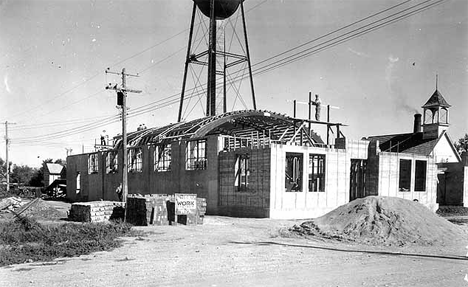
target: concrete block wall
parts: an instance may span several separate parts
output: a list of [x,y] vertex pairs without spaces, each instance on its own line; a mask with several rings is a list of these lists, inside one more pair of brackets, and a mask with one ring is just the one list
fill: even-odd
[[[389,196],[402,198],[410,200],[417,200],[435,212],[438,208],[437,199],[437,167],[434,158],[413,154],[382,152],[379,155],[379,164],[380,168],[379,173],[379,185],[378,196]],[[411,187],[409,191],[399,191],[399,177],[400,179],[399,169],[400,159],[412,160],[411,169]],[[415,160],[420,160],[427,161],[426,182],[426,191],[414,191],[415,181]]]
[[197,198],[197,208],[195,213],[175,216],[175,200],[173,195],[156,194],[142,195],[137,195],[133,194],[128,196],[127,201],[127,209],[126,218],[127,222],[138,226],[179,224],[190,225],[203,224],[204,218],[206,211],[206,199],[202,198]]
[[[67,199],[73,202],[80,201],[89,201],[89,194],[94,192],[94,187],[90,185],[90,176],[88,173],[88,154],[81,154],[79,155],[73,155],[67,157]],[[80,174],[79,184],[77,181],[77,175]]]
[[[129,172],[128,177],[128,188],[129,194],[160,194],[191,193],[207,200],[207,212],[211,214],[217,214],[218,200],[218,152],[220,148],[219,137],[210,135],[206,139],[207,166],[206,170],[186,170],[186,141],[175,141],[171,143],[171,150],[172,158],[170,171],[154,171],[154,146],[142,146],[142,172]],[[118,172],[106,174],[106,152],[98,152],[99,164],[98,173],[88,174],[88,154],[75,155],[67,157],[70,170],[67,174],[67,182],[69,187],[67,191],[67,198],[73,201],[108,200],[119,200],[116,190],[122,181],[121,169],[123,161],[122,151],[119,151],[118,162]],[[76,194],[76,175],[79,171],[81,178],[81,187],[80,192]]]
[[122,202],[104,201],[96,201],[94,202],[87,202],[73,203],[71,206],[68,218],[73,221],[84,222],[104,222],[115,219],[124,219],[124,205]]
[[167,202],[170,198],[169,196],[160,194],[142,195],[136,195],[132,194],[127,197],[127,204],[126,221],[130,223],[138,226],[157,225],[169,225],[168,216]]
[[[241,148],[231,151],[223,151],[219,153],[219,214],[228,216],[249,217],[269,217],[270,197],[270,162],[271,160],[269,147],[261,148]],[[249,155],[249,166],[248,187],[246,191],[239,191],[237,186],[235,186],[235,167],[237,155]]]
[[[350,161],[350,157],[344,149],[324,148],[273,144],[271,148],[272,159],[271,168],[271,195],[270,218],[313,218],[324,214],[349,201]],[[296,153],[302,153],[304,161],[303,172],[303,184],[301,192],[285,192],[285,161],[287,152]],[[321,154],[325,155],[325,192],[308,192],[308,174],[309,154]]]
[[370,141],[366,140],[354,140],[346,138],[338,138],[336,139],[335,140],[335,148],[340,149],[346,149],[346,151],[349,157],[355,159],[367,159],[368,157],[369,147]]
[[[86,201],[95,201],[100,200],[115,201],[119,200],[116,190],[122,181],[121,168],[121,162],[119,162],[119,170],[115,173],[106,174],[106,153],[101,152],[97,152],[98,158],[98,172],[90,174],[88,170],[88,160],[90,153],[68,156],[67,159],[67,198],[73,202]],[[77,190],[77,174],[80,173],[80,191]],[[122,153],[120,150],[119,155],[119,159],[122,158]]]

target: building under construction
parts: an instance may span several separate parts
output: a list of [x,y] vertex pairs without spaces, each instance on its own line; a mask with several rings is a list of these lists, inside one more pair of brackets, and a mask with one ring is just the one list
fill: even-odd
[[[321,215],[354,199],[371,195],[395,196],[417,201],[435,211],[440,203],[447,204],[468,205],[468,168],[453,146],[446,132],[448,125],[448,105],[437,90],[424,107],[424,123],[418,115],[410,126],[414,128],[412,133],[388,136],[375,136],[359,140],[351,140],[343,136],[341,123],[298,118],[256,108],[242,0],[194,0],[193,9],[178,122],[167,126],[144,129],[128,133],[127,145],[123,143],[122,137],[116,137],[112,148],[89,153],[69,156],[67,160],[67,198],[73,201],[117,200],[123,173],[128,171],[128,194],[159,194],[192,193],[207,199],[207,213],[232,216],[282,218],[308,218]],[[191,121],[182,120],[187,71],[189,65],[207,66],[207,99],[205,116]],[[227,112],[226,107],[226,77],[228,68],[245,63],[250,75],[253,109]],[[217,22],[228,18],[236,12],[242,14],[245,45],[244,55],[228,52],[217,45]],[[194,18],[198,8],[210,21],[208,48],[198,53],[192,49]],[[325,125],[328,131],[333,131],[334,139],[324,141],[312,129],[318,125]],[[223,94],[223,112],[217,113],[217,90]],[[441,193],[441,174],[450,175],[444,178],[444,185],[451,187],[444,191],[444,202]],[[124,164],[124,148],[128,148],[127,168]],[[224,70],[219,71],[219,60]],[[312,104],[309,99],[309,111]]]
[[[463,205],[468,203],[466,178],[468,173],[467,163],[457,153],[447,134],[448,121],[430,123],[422,124],[420,115],[415,115],[414,132],[397,135],[375,136],[360,140],[351,140],[344,137],[335,138],[334,144],[326,144],[315,134],[310,132],[309,124],[325,124],[332,128],[340,127],[339,123],[324,123],[298,119],[266,111],[247,110],[206,117],[192,121],[132,132],[128,136],[129,155],[128,162],[129,193],[150,194],[194,193],[207,199],[208,213],[233,216],[284,218],[301,218],[318,216],[354,199],[371,195],[395,196],[418,201],[435,211],[439,204]],[[114,149],[86,154],[74,155],[67,158],[68,171],[67,196],[71,201],[118,200],[116,190],[121,183],[122,141],[117,139]]]

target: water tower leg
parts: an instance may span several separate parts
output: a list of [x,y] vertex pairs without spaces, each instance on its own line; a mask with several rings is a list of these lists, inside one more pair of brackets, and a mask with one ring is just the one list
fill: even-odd
[[215,0],[210,0],[210,26],[209,35],[208,68],[208,76],[207,99],[206,116],[216,116],[216,22],[214,4]]
[[182,121],[182,116],[183,104],[185,92],[187,76],[188,69],[188,65],[190,62],[190,53],[193,34],[194,22],[196,10],[196,5],[194,1],[190,28],[188,45],[185,64],[183,80],[181,95],[179,111],[178,118],[178,122]]
[[253,81],[251,64],[249,48],[248,41],[245,18],[244,8],[243,3],[245,1],[241,1],[240,5],[241,7],[242,18],[243,24],[244,33],[246,48],[247,57],[248,65],[250,80],[252,97],[253,105],[254,110],[256,110],[256,102],[254,89],[254,85]]

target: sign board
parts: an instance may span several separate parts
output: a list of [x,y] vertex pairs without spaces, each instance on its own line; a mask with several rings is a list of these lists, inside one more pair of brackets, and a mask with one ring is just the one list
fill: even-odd
[[176,215],[180,215],[195,214],[196,212],[197,195],[195,194],[177,194],[176,192],[175,197],[175,213]]

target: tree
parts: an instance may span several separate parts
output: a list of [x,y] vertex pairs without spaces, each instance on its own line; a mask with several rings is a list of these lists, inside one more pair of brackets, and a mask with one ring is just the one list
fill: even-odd
[[[1,157],[0,159],[0,182],[6,180],[6,176],[7,166],[5,160],[4,161]],[[11,175],[11,170],[12,162],[9,162],[10,169],[10,173]]]
[[463,138],[460,138],[456,143],[455,141],[454,145],[456,149],[459,153],[460,154],[464,152],[468,152],[468,134],[465,134]]
[[30,167],[26,165],[19,166],[15,165],[12,170],[11,173],[11,180],[9,180],[13,183],[17,183],[19,185],[28,185],[33,176],[35,172],[35,169]]
[[29,182],[30,187],[31,186],[38,187],[43,187],[44,185],[44,171],[42,166],[41,168],[37,169],[31,178]]
[[6,174],[6,167],[5,162],[1,157],[0,160],[0,183],[5,178]]

